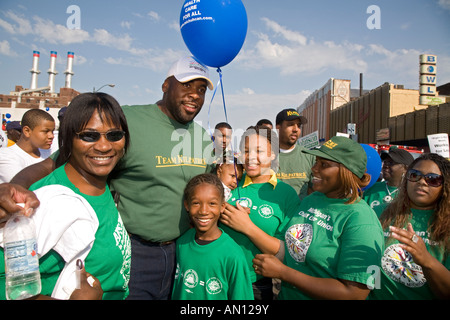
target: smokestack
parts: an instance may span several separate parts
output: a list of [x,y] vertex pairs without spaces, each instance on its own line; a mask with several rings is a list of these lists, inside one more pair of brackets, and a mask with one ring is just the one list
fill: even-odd
[[40,72],[38,69],[38,68],[40,53],[39,51],[33,51],[33,60],[32,69],[30,70],[31,74],[31,80],[30,89],[36,89],[37,87],[38,79],[38,75]]
[[48,71],[49,77],[49,81],[48,85],[50,88],[49,92],[52,93],[56,92],[55,91],[55,87],[54,89],[55,83],[55,75],[58,73],[55,68],[56,68],[56,64],[57,52],[55,51],[51,51],[50,63],[50,67]]
[[71,81],[73,74],[74,76],[73,70],[73,66],[74,52],[68,52],[67,59],[67,68],[65,72],[64,72],[66,76],[65,81],[65,87],[67,88],[71,88]]
[[364,95],[363,94],[363,75],[364,74],[360,73],[360,96]]

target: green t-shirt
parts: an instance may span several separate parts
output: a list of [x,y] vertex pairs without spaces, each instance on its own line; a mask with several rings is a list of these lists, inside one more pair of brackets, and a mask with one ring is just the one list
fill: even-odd
[[[71,183],[66,174],[63,165],[55,170],[49,175],[32,185],[29,190],[36,190],[43,186],[52,185],[62,185],[69,188],[86,199],[96,213],[99,223],[98,229],[95,234],[95,240],[91,249],[84,262],[86,271],[98,278],[104,291],[103,300],[119,300],[124,299],[129,295],[128,284],[130,274],[131,252],[131,243],[113,200],[108,186],[102,196],[90,196],[82,193]],[[52,293],[57,280],[64,267],[65,263],[59,254],[52,250],[39,259],[41,277],[41,281],[42,287],[41,294],[50,296]],[[0,294],[2,299],[4,298],[4,289]],[[3,249],[0,256],[3,262]],[[61,214],[64,214],[64,208],[61,208]],[[1,282],[4,284],[4,277]],[[4,273],[4,269],[0,271]]]
[[210,243],[203,245],[198,244],[195,240],[196,229],[190,229],[176,241],[177,266],[172,295],[172,299],[177,300],[254,300],[252,285],[250,279],[248,267],[244,256],[239,247],[226,233],[222,232],[221,236],[216,240]]
[[[298,212],[300,201],[294,189],[285,183],[273,177],[277,181],[275,186],[268,182],[256,184],[252,183],[244,187],[243,186],[246,180],[245,174],[240,182],[238,187],[232,191],[232,197],[228,202],[233,205],[239,200],[240,204],[250,208],[250,218],[254,224],[266,233],[273,236],[279,231],[292,215]],[[262,253],[250,240],[247,236],[226,226],[221,223],[221,228],[232,237],[244,252],[251,274],[251,279],[253,283],[263,277],[254,272],[252,260],[256,254]]]
[[377,182],[371,187],[363,193],[363,198],[376,213],[379,218],[381,214],[386,207],[394,199],[398,192],[398,187],[388,186],[386,182],[382,181],[383,182]]
[[[383,300],[391,300],[395,299],[404,300],[418,300],[437,299],[432,292],[423,273],[422,268],[414,262],[410,253],[398,246],[399,242],[395,239],[389,237],[390,233],[388,229],[384,232],[386,244],[386,248],[382,257],[381,262],[382,269],[379,287],[372,291],[370,295],[370,299]],[[443,248],[430,239],[430,233],[428,227],[434,212],[433,210],[421,210],[411,209],[412,215],[411,223],[413,228],[417,235],[423,239],[430,254],[434,257],[450,271],[450,256],[448,252],[446,256]]]
[[315,156],[301,152],[306,149],[296,144],[295,148],[289,152],[279,152],[279,168],[277,172],[277,178],[293,187],[298,194],[299,198],[302,199],[307,195],[308,187],[312,174],[311,169],[315,162]]
[[131,139],[130,147],[111,175],[110,184],[111,190],[117,191],[120,195],[118,207],[128,232],[135,234],[146,240],[157,242],[169,241],[177,238],[189,228],[189,220],[182,203],[183,191],[187,182],[194,176],[211,170],[208,166],[209,160],[207,155],[211,155],[212,145],[210,137],[201,126],[193,122],[184,125],[176,122],[167,117],[156,105],[143,105],[141,106],[124,106],[123,110],[127,118]]
[[[289,222],[282,233],[278,235],[280,239],[285,241],[285,256],[284,263],[289,267],[311,276],[321,278],[329,278],[340,279],[367,284],[371,276],[371,267],[379,266],[383,248],[383,235],[380,223],[375,214],[365,201],[360,201],[353,204],[344,204],[347,199],[332,199],[319,192],[314,192],[303,200],[297,213]],[[312,299],[290,284],[283,282],[278,299],[283,300]]]

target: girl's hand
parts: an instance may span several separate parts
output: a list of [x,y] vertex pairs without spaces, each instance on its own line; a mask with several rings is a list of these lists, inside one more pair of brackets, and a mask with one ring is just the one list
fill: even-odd
[[265,277],[273,278],[277,278],[281,279],[283,273],[283,269],[285,266],[279,259],[272,255],[268,254],[257,254],[253,260],[253,267],[256,273],[261,275]]
[[247,228],[245,227],[252,223],[252,222],[249,216],[250,212],[250,208],[245,208],[240,205],[238,201],[236,203],[236,207],[228,203],[227,202],[224,211],[221,215],[220,221],[227,226],[239,232],[244,232]]

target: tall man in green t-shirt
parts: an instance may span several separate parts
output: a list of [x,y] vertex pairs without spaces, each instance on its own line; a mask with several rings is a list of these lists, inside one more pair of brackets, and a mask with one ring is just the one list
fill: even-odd
[[191,57],[184,57],[173,64],[162,86],[163,98],[154,105],[123,106],[130,130],[131,143],[127,153],[111,175],[111,189],[119,193],[120,197],[118,208],[126,228],[130,235],[132,251],[130,280],[129,284],[130,294],[128,299],[166,299],[170,296],[176,266],[175,257],[175,239],[189,229],[189,219],[182,200],[184,187],[191,178],[209,170],[210,157],[213,146],[209,136],[202,127],[193,121],[202,108],[207,88],[212,89],[208,68]]
[[301,134],[301,126],[307,123],[307,119],[299,114],[295,109],[284,109],[277,114],[276,121],[276,129],[278,130],[280,151],[279,156],[279,168],[277,174],[277,178],[293,187],[296,191],[300,199],[302,199],[309,194],[309,183],[311,176],[311,169],[315,162],[315,157],[311,155],[302,152],[302,148],[297,142]]

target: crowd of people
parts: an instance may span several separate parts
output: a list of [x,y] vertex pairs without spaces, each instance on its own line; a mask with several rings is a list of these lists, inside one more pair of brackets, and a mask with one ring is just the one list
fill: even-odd
[[[202,108],[207,90],[213,90],[208,68],[191,57],[183,57],[172,65],[162,85],[162,99],[154,104],[122,107],[112,96],[102,93],[83,93],[73,99],[60,122],[58,150],[44,160],[38,150],[51,147],[55,123],[53,119],[35,114],[30,121],[24,116],[16,145],[30,160],[14,160],[14,168],[2,162],[14,157],[0,148],[0,166],[1,179],[0,190],[0,238],[3,225],[13,213],[18,211],[31,217],[36,223],[42,290],[34,299],[223,300],[365,299],[450,299],[450,161],[436,154],[426,153],[415,159],[405,150],[392,148],[382,156],[381,180],[366,190],[373,177],[366,173],[367,157],[363,147],[352,139],[340,136],[332,137],[319,148],[305,149],[297,143],[306,120],[294,109],[283,109],[277,115],[274,128],[271,120],[263,119],[246,129],[238,147],[231,144],[233,128],[227,123],[217,123],[211,141],[203,140],[205,129],[193,121]],[[5,267],[0,256],[0,299],[5,299]],[[80,286],[75,283],[75,272],[80,260],[84,266]]]

